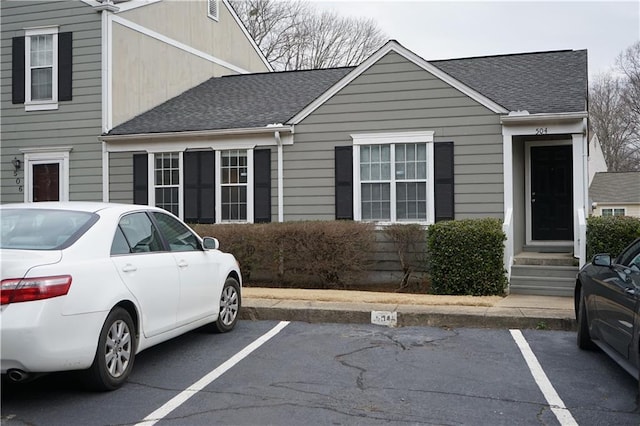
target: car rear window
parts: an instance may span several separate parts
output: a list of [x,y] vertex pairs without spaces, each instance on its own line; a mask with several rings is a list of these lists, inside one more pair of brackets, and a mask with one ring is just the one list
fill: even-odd
[[0,240],[0,248],[7,249],[40,250],[60,250],[70,246],[97,221],[98,216],[92,213],[86,212],[63,210],[29,209],[1,209],[0,216],[1,235]]

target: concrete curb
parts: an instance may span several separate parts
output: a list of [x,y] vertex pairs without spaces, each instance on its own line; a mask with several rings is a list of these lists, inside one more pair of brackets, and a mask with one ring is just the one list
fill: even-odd
[[459,328],[465,327],[476,328],[517,329],[540,329],[576,331],[576,324],[572,311],[565,309],[556,309],[509,307],[445,306],[425,306],[363,303],[322,302],[299,300],[282,300],[246,298],[240,313],[240,319],[251,320],[273,320],[296,321],[311,323],[351,323],[366,324],[371,323],[371,311],[397,312],[397,326],[425,326]]

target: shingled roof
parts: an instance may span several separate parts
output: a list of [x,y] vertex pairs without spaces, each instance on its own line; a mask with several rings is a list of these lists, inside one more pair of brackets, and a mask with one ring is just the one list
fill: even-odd
[[578,112],[586,110],[587,83],[587,50],[563,50],[557,51],[481,57],[438,61],[429,61],[433,65],[511,111],[525,110],[531,113],[551,113]]
[[[234,75],[212,78],[174,98],[112,129],[107,135],[118,135],[162,133],[263,127],[269,124],[280,123],[284,124],[356,67]],[[586,111],[587,78],[587,55],[585,50],[575,51],[557,51],[433,61],[429,63],[510,111],[526,110],[530,113],[547,113]]]
[[592,182],[589,188],[589,197],[592,201],[602,203],[640,203],[640,172],[600,172],[595,174]]

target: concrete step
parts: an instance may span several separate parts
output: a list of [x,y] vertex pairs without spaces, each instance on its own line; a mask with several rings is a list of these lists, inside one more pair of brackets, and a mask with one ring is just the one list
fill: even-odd
[[516,276],[512,275],[511,277],[509,290],[511,294],[524,294],[550,296],[565,296],[569,297],[573,296],[575,284],[575,276],[571,277],[531,276]]
[[516,264],[512,266],[511,272],[511,276],[524,277],[551,277],[575,279],[577,273],[579,268],[576,266],[560,266],[538,265],[522,265]]
[[571,253],[550,253],[528,252],[521,252],[514,257],[514,265],[534,265],[557,266],[577,266],[578,262]]
[[525,252],[550,253],[572,253],[574,248],[572,242],[567,244],[559,245],[534,245],[536,244],[529,245],[525,245],[522,250]]

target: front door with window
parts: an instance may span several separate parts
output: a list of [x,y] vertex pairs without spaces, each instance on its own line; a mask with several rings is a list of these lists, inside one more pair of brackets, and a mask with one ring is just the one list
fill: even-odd
[[531,233],[533,241],[558,240],[573,240],[573,216],[572,149],[571,145],[556,145],[552,146],[531,146]]

